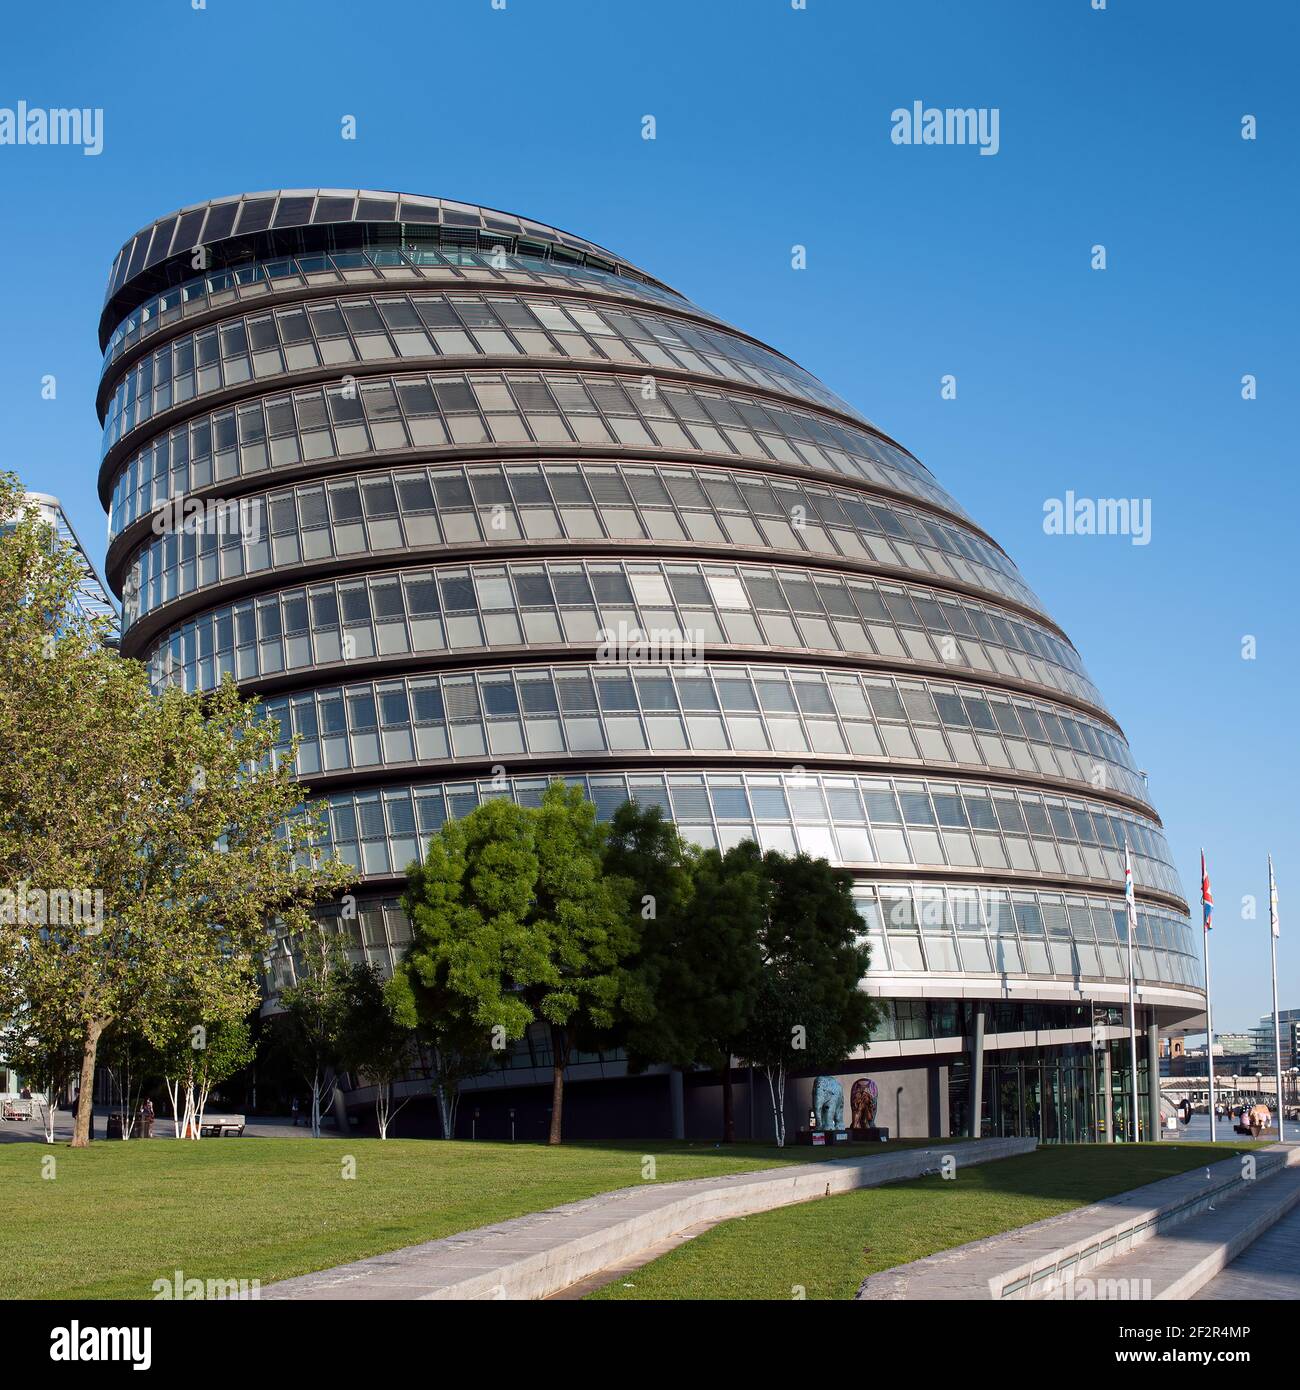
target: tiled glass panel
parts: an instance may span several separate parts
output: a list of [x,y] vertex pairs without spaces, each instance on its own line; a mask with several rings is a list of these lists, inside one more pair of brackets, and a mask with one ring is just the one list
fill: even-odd
[[[790,614],[781,586],[788,577],[806,583],[806,573],[767,567],[673,562],[548,562],[404,570],[400,592],[392,576],[350,579],[351,584],[369,583],[377,627],[371,646],[380,653],[467,650],[481,645],[600,644],[615,658],[684,660],[712,647],[765,647],[885,658],[903,668],[917,662],[948,666],[957,676],[1009,675],[1102,708],[1075,650],[1058,635],[1025,619],[995,629],[985,608],[965,598],[817,572],[812,587],[822,611]],[[994,747],[1006,766],[1026,761],[1004,748],[1001,732],[976,727],[987,702],[935,686],[933,716],[911,708],[913,733],[902,727],[908,690],[889,696],[887,683],[832,691],[852,751],[865,756],[935,754],[946,745],[957,762],[982,763]],[[1060,766],[1087,769],[1118,757],[1102,725],[1092,736],[1100,755],[1077,752],[1092,745],[1055,722],[1058,716],[1010,696],[1009,715],[1020,721],[1022,738],[1037,770],[1051,776]],[[208,688],[220,675],[199,662],[196,645],[214,621],[248,607],[248,602],[215,609],[163,633],[145,656],[156,684],[171,679],[190,688]],[[268,631],[266,646],[249,650],[250,675],[340,660],[300,637],[294,622],[305,590],[293,587],[258,601],[269,609],[283,608],[283,651]],[[334,484],[334,534],[358,550],[365,547],[359,495],[346,484]],[[907,629],[894,623],[882,596],[913,595],[935,628]],[[464,587],[474,575],[478,600],[444,620],[438,584],[456,576]],[[219,575],[218,565],[233,558],[202,537],[194,552],[201,575]],[[152,571],[152,558],[141,565],[144,600],[167,594],[168,571]],[[975,631],[976,619],[991,634],[987,640],[955,634]],[[1033,750],[1048,742],[1060,750],[1050,758]],[[313,593],[335,592],[329,583],[310,586]],[[169,559],[166,548],[145,553]]]
[[[847,414],[856,413],[788,359],[721,329],[643,310],[634,311],[568,299],[511,296],[390,293],[364,297],[352,296],[260,311],[174,338],[127,369],[104,408],[103,451],[169,407],[225,388],[328,365],[450,357],[565,357],[685,371],[775,391]],[[764,457],[751,431],[773,428],[762,409],[751,405],[744,413],[720,401],[698,423],[710,429],[713,449],[728,452],[714,426],[725,422],[727,438],[745,455]],[[551,393],[540,384],[521,387],[515,396],[540,436],[564,442],[570,437],[558,420],[548,425],[557,410]],[[671,423],[674,414],[664,409],[657,417]]]
[[[452,543],[486,548],[527,538],[565,540],[580,548],[583,541],[606,540],[650,550],[670,534],[750,550],[754,545],[735,536],[741,514],[712,511],[704,490],[711,483],[733,484],[740,476],[720,470],[621,465],[616,469],[548,462],[527,467],[486,465],[385,470],[305,484],[212,506],[184,522],[183,539],[197,555],[216,551],[219,538],[227,541],[225,563],[188,572],[162,585],[149,584],[173,566],[165,549],[175,529],[143,544],[129,561],[124,587],[127,625],[165,600],[267,565],[265,561],[247,566],[240,545],[252,550],[263,541],[260,510],[270,498],[278,542],[268,559],[279,570],[326,557]],[[1041,612],[1040,604],[1001,551],[962,529],[893,503],[861,509],[863,527],[877,526],[877,533],[842,528],[822,538],[757,511],[747,515],[762,543],[757,547],[815,560],[840,556],[854,567],[890,569],[965,584]],[[846,596],[828,581],[820,593],[810,578],[789,574],[776,586],[748,587],[751,605],[769,613],[776,632],[790,627],[791,610],[824,648],[867,649],[861,626],[879,621],[902,630],[884,655],[934,654],[920,629],[941,633],[941,659],[960,661],[964,642],[979,637],[996,645],[1024,645],[1011,617],[1000,614],[953,621],[941,596],[907,596],[892,587],[870,597]],[[752,504],[763,489],[795,518],[818,497],[844,501],[847,512],[861,503],[848,492],[751,476],[739,480]],[[932,545],[902,548],[878,532],[880,516],[926,522]],[[604,506],[598,499],[610,479],[650,499],[668,482],[680,500],[675,508],[666,490],[657,505]],[[717,594],[718,603],[732,609],[749,606],[739,589]]]
[[[725,389],[660,383],[653,396],[644,395],[643,378],[520,370],[365,378],[363,388],[327,386],[254,397],[240,405],[241,448],[230,447],[213,474],[211,436],[233,428],[234,407],[216,410],[160,433],[123,461],[114,476],[109,520],[114,533],[167,497],[187,494],[216,480],[266,470],[268,448],[249,449],[244,437],[268,442],[271,468],[311,460],[415,449],[424,452],[491,442],[628,446],[660,450],[675,458],[700,452],[756,464],[775,462],[866,483],[927,502],[959,517],[965,514],[912,456],[875,434],[810,410]],[[785,482],[760,483],[755,491],[736,480],[752,509],[802,533],[807,549],[826,549],[842,531],[894,532],[901,546],[940,544],[930,523],[915,517],[912,528],[865,510],[866,502],[849,494],[836,503],[834,524],[820,525],[818,508],[831,504],[790,492]],[[716,510],[746,518],[730,486],[722,493],[673,497],[688,512]],[[744,411],[750,429],[721,433],[715,423],[725,414]],[[212,330],[208,364],[195,369],[213,374],[221,368],[217,335]],[[852,553],[871,556],[873,547],[861,540]],[[980,542],[962,531],[974,560]],[[284,311],[295,324],[306,319],[297,309]]]
[[[765,848],[801,847],[808,836],[807,850],[865,873],[878,864],[939,871],[952,865],[946,842],[922,819],[931,800],[961,794],[968,806],[1019,795],[1002,788],[940,780],[853,776],[828,772],[710,771],[706,773],[600,774],[601,805],[616,804],[619,777],[627,777],[627,797],[639,801],[650,787],[671,800],[672,814],[689,838],[707,846],[751,837]],[[1117,841],[1131,843],[1134,876],[1137,886],[1181,896],[1181,888],[1164,838],[1156,824],[1124,809],[1071,798],[1068,806],[1109,821]],[[442,789],[461,816],[487,795],[517,794],[538,779],[506,778],[504,784],[473,780],[385,791],[385,796],[399,800]],[[1010,868],[1015,848],[1030,843],[1022,833],[992,827],[976,836],[981,866],[1010,881],[1042,870]],[[561,694],[560,707],[567,738],[572,725],[600,726],[590,706],[596,699],[588,684]],[[1093,869],[1070,876],[1123,889],[1123,852],[1103,851]],[[861,797],[866,821],[847,823],[851,836],[840,839],[840,824],[830,813],[829,793],[850,792]],[[331,817],[339,807],[347,826],[354,816],[377,814],[362,792],[321,795]],[[1016,902],[1008,899],[1003,916],[1004,935],[1022,959],[1024,939],[1039,937],[1025,925],[1033,920],[1016,916]],[[738,788],[744,787],[753,821],[739,817]],[[589,777],[578,775],[562,779],[592,795]],[[332,839],[344,844],[349,838],[335,826]],[[1057,845],[1078,848],[1077,843],[1058,836]],[[454,729],[459,721],[448,707],[447,719]],[[468,696],[458,708],[478,707]],[[288,745],[289,730],[282,724],[283,744]],[[586,739],[588,730],[579,727],[577,738]],[[470,716],[467,727],[481,729]]]
[[104,356],[105,370],[137,343],[172,325],[222,305],[263,298],[269,291],[282,292],[306,286],[345,289],[354,286],[425,283],[472,289],[482,285],[522,285],[532,287],[595,290],[599,294],[681,311],[720,324],[720,320],[664,287],[627,275],[525,255],[488,256],[469,248],[449,248],[406,251],[360,249],[344,254],[283,257],[220,268],[172,287],[129,311],[113,329]]

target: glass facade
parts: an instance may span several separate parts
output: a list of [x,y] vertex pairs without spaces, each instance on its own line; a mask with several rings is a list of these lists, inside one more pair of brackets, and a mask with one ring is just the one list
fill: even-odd
[[[865,985],[887,1002],[877,1046],[955,1039],[948,1089],[952,1125],[968,1125],[970,1007],[989,1005],[983,1098],[985,1132],[1095,1138],[1116,1120],[1090,1042],[1024,1047],[1025,1033],[1083,1027],[1124,993],[1129,963],[1122,889],[1127,844],[1140,899],[1133,968],[1149,1007],[1175,1020],[1200,1009],[1199,960],[1177,874],[1138,766],[1073,647],[1005,554],[914,456],[782,353],[703,311],[656,278],[596,244],[520,217],[442,200],[360,190],[283,190],[181,208],[132,237],[114,263],[101,320],[101,494],[110,518],[109,579],[124,601],[123,651],[147,662],[154,683],[208,691],[228,675],[261,694],[311,794],[325,807],[330,848],[356,871],[358,911],[334,914],[350,949],[390,968],[410,936],[396,899],[405,868],[444,821],[498,795],[533,805],[556,776],[580,787],[606,817],[627,799],[661,806],[697,844],[804,850],[850,868],[873,967]],[[510,1065],[533,1068],[545,1040],[524,1039]],[[285,953],[271,965],[273,987],[294,970]]]
[[[393,453],[455,457],[478,449],[513,457],[544,446],[547,452],[572,458],[576,451],[609,450],[688,462],[699,456],[749,469],[771,465],[869,484],[872,489],[918,499],[948,515],[961,515],[956,505],[909,454],[862,428],[755,395],[611,373],[488,370],[354,377],[345,384],[260,395],[220,410],[188,412],[182,404],[154,417],[147,445],[137,446],[137,431],[108,448],[105,455],[114,494],[123,501],[115,526],[127,521],[126,495],[134,493],[136,510],[171,496],[249,478],[264,485],[275,471],[328,471],[332,459]],[[163,429],[182,413],[185,423]],[[816,512],[801,519],[816,523]]]
[[[1092,789],[1100,784],[1142,796],[1140,779],[1127,767],[1086,751],[1085,732],[1096,747],[1110,742],[1108,731],[1066,711],[972,687],[957,687],[816,669],[755,665],[620,665],[612,662],[594,665],[516,666],[354,682],[266,700],[266,711],[278,721],[283,740],[298,736],[297,770],[308,775],[351,767],[420,765],[531,753],[583,759],[594,753],[676,752],[731,753],[739,757],[807,754],[843,763],[910,763],[919,768],[945,763],[1069,779]],[[1123,841],[1111,818],[1070,820],[1063,799],[1025,791],[1019,815],[1009,809],[1017,793],[1008,790],[997,798],[1001,824],[962,802],[936,804],[937,821],[952,841],[972,830],[1017,830],[1044,836],[1039,852],[1044,868],[1060,870],[1059,855],[1045,847],[1054,834],[1074,842],[1085,825],[1087,842],[1117,853]],[[1047,723],[1055,725],[1062,747],[1047,743]],[[1033,724],[1041,742],[1031,742],[1023,730]]]
[[[813,557],[960,585],[1028,605],[1034,598],[995,550],[975,537],[901,507],[863,501],[850,494],[776,478],[703,469],[600,466],[556,463],[374,471],[239,499],[224,529],[174,531],[148,541],[131,559],[125,582],[133,618],[203,588],[255,574],[379,552],[483,549],[543,540],[579,552],[609,544],[650,552],[686,542],[730,552],[758,550]],[[871,617],[939,632],[983,637],[1029,651],[1042,650],[1058,663],[1081,670],[1067,643],[1049,638],[1047,646],[1009,636],[993,622],[961,625],[901,602],[891,611],[888,603],[867,604]],[[839,600],[834,617],[864,616],[861,602]],[[765,605],[775,611],[792,607],[788,595]]]
[[785,393],[850,414],[850,408],[789,361],[734,335],[661,314],[606,306],[579,307],[574,301],[516,296],[392,293],[329,299],[219,321],[138,358],[117,385],[108,403],[103,438],[104,451],[158,414],[190,400],[241,385],[329,366],[437,358],[536,357],[615,362],[718,377]]

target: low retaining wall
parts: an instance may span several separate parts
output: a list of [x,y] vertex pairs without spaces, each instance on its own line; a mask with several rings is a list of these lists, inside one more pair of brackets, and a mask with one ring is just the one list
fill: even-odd
[[698,1224],[731,1219],[813,1199],[937,1172],[948,1158],[960,1168],[1034,1151],[1036,1139],[998,1139],[940,1142],[924,1147],[712,1178],[626,1188],[495,1225],[274,1284],[261,1290],[262,1299],[541,1299],[620,1264]]

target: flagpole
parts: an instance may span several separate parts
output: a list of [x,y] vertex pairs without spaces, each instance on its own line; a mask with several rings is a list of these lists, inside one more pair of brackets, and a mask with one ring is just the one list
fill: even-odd
[[1270,905],[1270,928],[1272,995],[1275,1053],[1275,1073],[1277,1082],[1278,1128],[1278,1142],[1284,1141],[1284,1118],[1280,1039],[1280,1018],[1277,987],[1277,969],[1276,958],[1279,929],[1276,888],[1271,853],[1268,858]]
[[1205,920],[1205,897],[1207,880],[1203,847],[1201,853],[1203,919],[1203,954],[1206,995],[1207,1035],[1207,1061],[1209,1085],[1209,1114],[1212,1143],[1217,1141],[1215,1081],[1213,1063],[1213,1034],[1210,967],[1209,963],[1208,946],[1210,929]]
[[1138,1069],[1137,1056],[1134,954],[1134,940],[1137,924],[1136,902],[1129,847],[1126,836],[1125,855],[1126,881],[1126,918],[1128,929],[1128,986],[1131,1094],[1133,1143],[1138,1143],[1140,1135],[1138,1112]]

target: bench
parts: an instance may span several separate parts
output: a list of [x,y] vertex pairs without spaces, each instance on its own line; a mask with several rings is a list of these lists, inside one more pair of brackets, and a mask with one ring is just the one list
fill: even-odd
[[225,1137],[229,1136],[242,1137],[245,1129],[245,1115],[205,1116],[200,1129],[201,1137]]
[[32,1102],[25,1100],[17,1100],[15,1101],[5,1101],[3,1111],[3,1119],[7,1121],[30,1120],[33,1116]]

